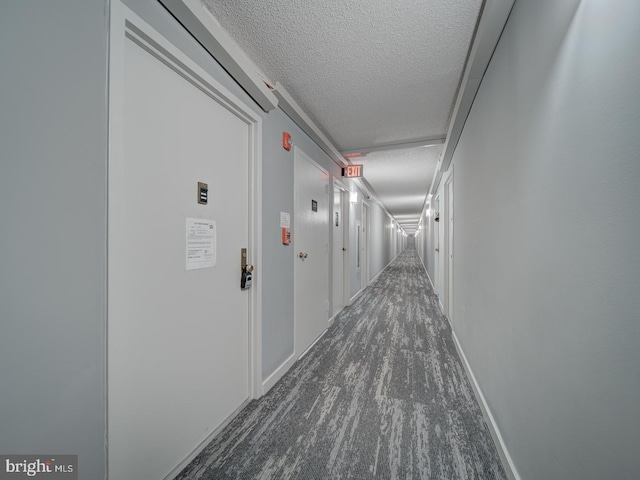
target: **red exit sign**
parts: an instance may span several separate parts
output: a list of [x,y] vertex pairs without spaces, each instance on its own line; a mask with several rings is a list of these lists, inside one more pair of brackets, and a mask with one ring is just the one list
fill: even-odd
[[357,165],[349,165],[343,168],[342,171],[342,176],[344,177],[351,178],[355,178],[362,177],[363,175],[363,166],[364,165],[361,164]]

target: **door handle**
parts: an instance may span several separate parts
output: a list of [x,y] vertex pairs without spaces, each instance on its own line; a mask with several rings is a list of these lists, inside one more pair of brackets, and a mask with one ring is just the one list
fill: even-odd
[[254,269],[253,265],[247,264],[247,248],[241,248],[241,290],[250,290],[252,283],[252,273]]
[[241,281],[241,290],[250,290],[252,283],[252,272],[254,269],[253,265],[246,265],[242,268]]
[[308,253],[304,252],[299,252],[299,258],[304,260],[305,259],[308,257]]

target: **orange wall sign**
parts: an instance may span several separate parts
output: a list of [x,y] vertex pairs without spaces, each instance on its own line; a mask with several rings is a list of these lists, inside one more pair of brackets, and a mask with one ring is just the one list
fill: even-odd
[[348,178],[355,178],[362,177],[363,175],[363,167],[362,163],[357,165],[349,165],[345,167],[343,167],[342,172],[342,176]]

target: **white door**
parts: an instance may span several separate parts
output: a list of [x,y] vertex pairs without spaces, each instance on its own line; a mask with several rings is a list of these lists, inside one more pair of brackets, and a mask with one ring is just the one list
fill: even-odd
[[[108,427],[109,477],[115,479],[157,479],[166,477],[249,398],[249,291],[240,290],[240,253],[249,241],[249,179],[250,125],[231,109],[223,107],[207,84],[195,85],[190,79],[189,60],[181,55],[182,66],[177,66],[162,47],[125,35],[111,58],[113,103],[111,109],[113,134],[109,168],[108,293]],[[189,238],[189,219],[197,219],[212,233],[215,221],[215,240],[198,246]],[[214,267],[187,269],[198,255],[216,260]],[[198,181],[208,183],[208,204],[199,204]],[[146,26],[157,42],[167,41]]]
[[328,327],[329,310],[328,303],[328,245],[329,235],[328,174],[299,149],[295,148],[295,167],[294,171],[295,179],[294,233],[293,238],[295,257],[295,291],[294,295],[295,335],[295,347],[297,356],[303,354],[307,349]]
[[333,315],[337,314],[345,305],[344,284],[344,275],[345,277],[344,267],[346,250],[345,233],[345,221],[346,219],[344,206],[346,202],[344,190],[338,187],[334,187],[333,206],[332,216],[331,220],[332,224],[333,240],[333,298]]
[[454,193],[453,188],[453,176],[451,175],[447,183],[446,193],[447,193],[446,199],[447,203],[446,207],[447,219],[447,300],[447,313],[450,321],[453,321],[453,279],[454,275],[453,266],[454,256],[453,241],[453,214]]
[[435,293],[440,297],[441,284],[440,279],[440,205],[440,201],[439,197],[436,197],[434,203],[434,277],[434,281]]
[[361,249],[362,247],[361,255],[362,273],[361,284],[363,288],[369,284],[369,254],[368,250],[369,238],[369,206],[365,203],[363,203],[362,220],[362,236]]

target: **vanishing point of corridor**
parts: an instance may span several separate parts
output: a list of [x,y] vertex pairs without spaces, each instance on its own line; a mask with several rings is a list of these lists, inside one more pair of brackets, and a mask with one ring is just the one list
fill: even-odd
[[326,333],[269,393],[248,405],[180,474],[179,479],[301,479],[502,479],[506,477],[492,439],[455,348],[448,322],[439,309],[438,302],[414,247],[409,247],[392,262],[352,305],[343,310]]

